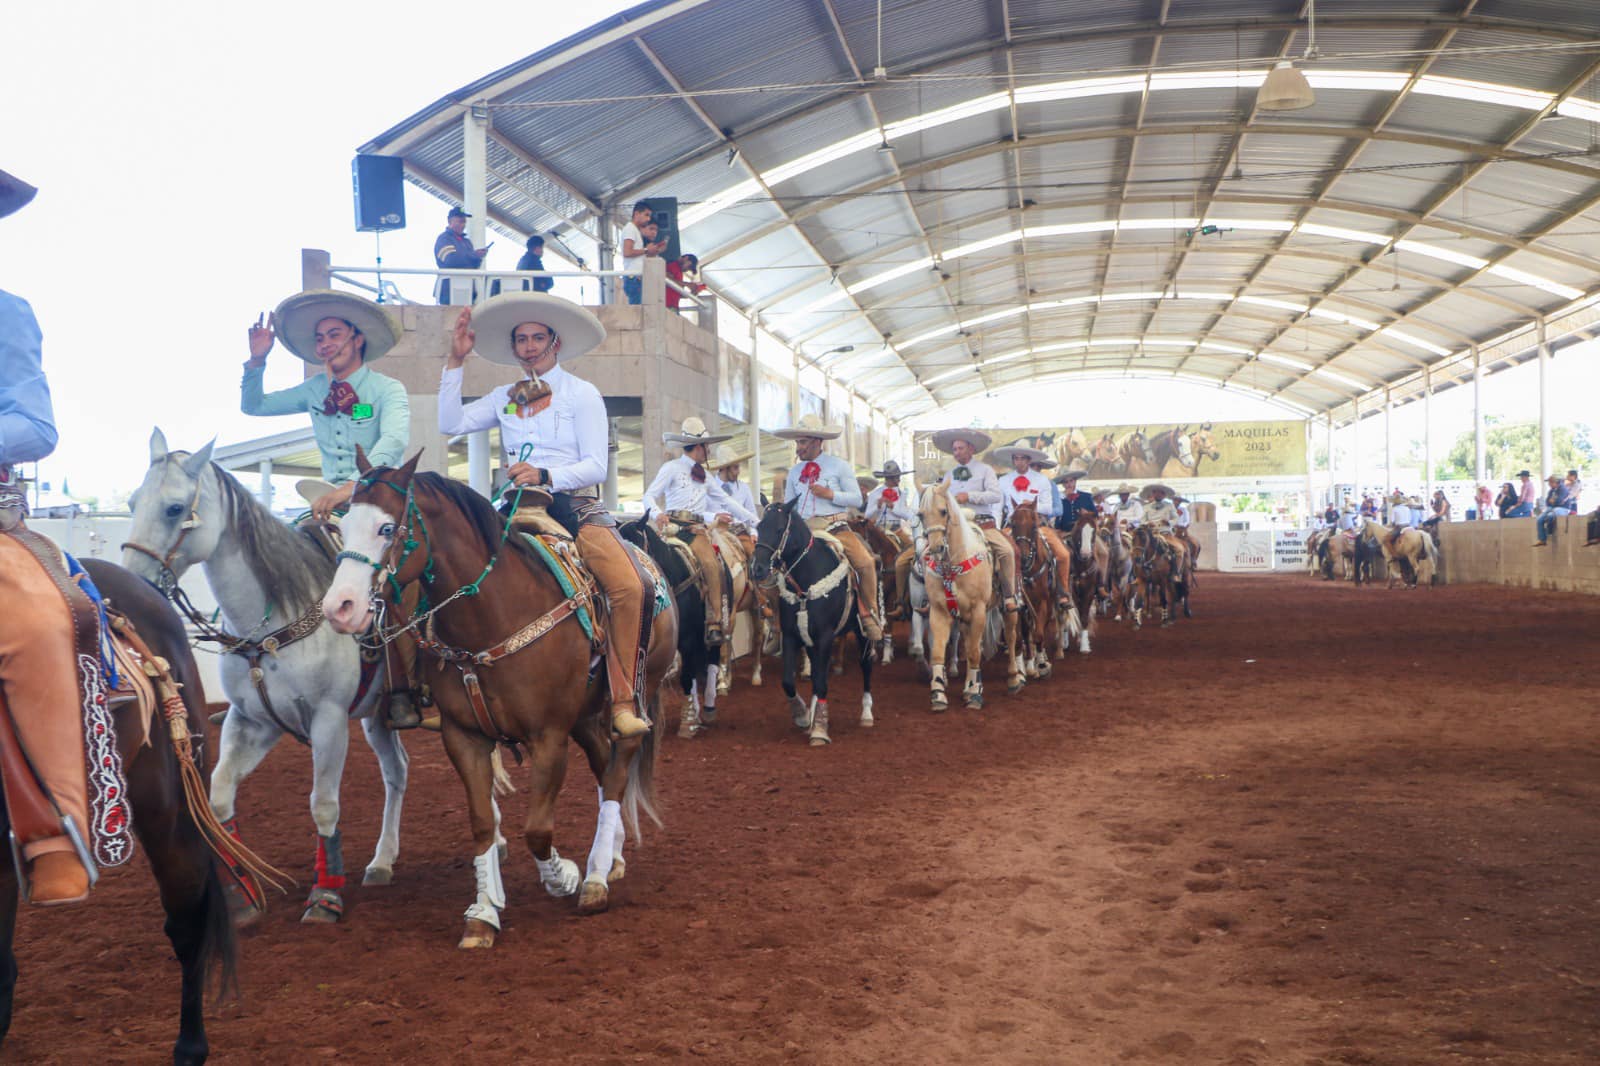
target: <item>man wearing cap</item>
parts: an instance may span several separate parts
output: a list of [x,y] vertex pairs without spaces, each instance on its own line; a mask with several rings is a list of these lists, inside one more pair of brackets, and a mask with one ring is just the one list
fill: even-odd
[[991,442],[989,435],[975,429],[938,430],[931,436],[934,445],[954,458],[957,464],[941,479],[956,504],[974,509],[976,520],[998,561],[1004,597],[1004,611],[1017,611],[1015,553],[1009,540],[998,526],[999,512],[1004,503],[1001,486],[992,467],[976,459],[975,454],[988,448]]
[[730,590],[726,587],[722,562],[708,526],[729,526],[735,520],[748,524],[756,522],[754,513],[731,499],[705,468],[709,446],[731,440],[732,434],[710,434],[700,418],[692,416],[683,421],[680,431],[663,433],[663,442],[682,449],[683,454],[662,464],[643,497],[647,517],[653,517],[663,534],[670,532],[689,547],[698,563],[705,582],[707,602],[721,607],[706,611],[706,645],[713,649],[720,647],[724,639],[724,625],[731,617]]
[[1537,499],[1537,490],[1530,471],[1525,469],[1518,474],[1521,484],[1517,504],[1504,516],[1508,518],[1533,516],[1534,507]]
[[809,528],[827,532],[839,543],[858,578],[860,594],[860,612],[868,641],[876,642],[882,638],[882,622],[878,615],[877,560],[846,523],[848,509],[863,507],[864,501],[853,470],[844,460],[824,452],[824,442],[841,436],[842,427],[826,425],[814,414],[807,413],[792,427],[776,431],[777,437],[795,442],[797,461],[786,476],[784,500],[795,504],[794,512],[806,522]]
[[[606,662],[613,732],[624,737],[641,735],[651,728],[642,715],[643,640],[644,612],[650,595],[608,512],[600,505],[598,487],[606,477],[610,422],[596,386],[570,373],[563,365],[597,347],[605,338],[605,329],[592,314],[570,301],[544,293],[504,293],[458,315],[440,384],[437,413],[441,433],[451,435],[480,431],[498,425],[510,483],[551,493],[578,525],[575,538],[579,554],[606,597]],[[475,351],[493,363],[521,368],[526,380],[501,386],[465,405],[461,396],[464,361]],[[484,333],[480,349],[475,334]]]
[[[9,719],[13,736],[0,743],[7,765],[30,767],[32,772],[7,773],[5,792],[18,875],[30,902],[40,905],[72,903],[87,897],[89,886],[87,856],[70,835],[89,833],[83,694],[80,690],[71,596],[77,596],[79,609],[89,606],[81,591],[63,592],[23,538],[33,539],[26,529],[26,497],[16,465],[47,457],[58,443],[50,392],[42,367],[42,334],[28,302],[0,289],[0,599],[8,608],[0,613],[0,714]],[[28,204],[37,190],[0,170],[0,218]]]
[[[467,219],[472,217],[459,206],[453,206],[447,214],[447,227],[436,240],[434,250],[436,264],[440,270],[477,270],[481,265],[489,248],[474,248],[465,234]],[[451,304],[451,279],[441,277],[435,286],[439,305]],[[464,280],[461,294],[468,297],[464,302],[470,302],[472,294],[476,292],[474,283]]]

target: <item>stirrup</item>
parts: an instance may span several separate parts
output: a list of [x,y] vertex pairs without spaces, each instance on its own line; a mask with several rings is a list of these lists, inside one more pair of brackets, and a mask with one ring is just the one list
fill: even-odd
[[649,722],[626,707],[613,707],[611,715],[611,731],[614,737],[625,739],[644,735],[653,728]]

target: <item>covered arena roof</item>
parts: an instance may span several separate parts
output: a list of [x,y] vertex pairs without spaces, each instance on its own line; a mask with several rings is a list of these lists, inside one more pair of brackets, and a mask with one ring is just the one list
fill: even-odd
[[405,156],[409,179],[451,200],[462,195],[462,111],[478,105],[489,115],[488,198],[493,222],[516,233],[559,231],[580,254],[592,256],[618,212],[640,196],[677,195],[685,250],[696,251],[713,286],[789,344],[813,354],[852,345],[825,368],[898,418],[1017,383],[1083,375],[1187,378],[1257,393],[1308,416],[1417,396],[1430,372],[1436,388],[1472,378],[1476,346],[1488,366],[1528,358],[1542,317],[1552,339],[1588,337],[1600,285],[1600,107],[1600,5],[1590,0],[1325,0],[1315,14],[1315,56],[1301,63],[1317,99],[1303,111],[1260,110],[1256,91],[1272,64],[1308,51],[1306,0],[654,0],[454,92],[360,147]]

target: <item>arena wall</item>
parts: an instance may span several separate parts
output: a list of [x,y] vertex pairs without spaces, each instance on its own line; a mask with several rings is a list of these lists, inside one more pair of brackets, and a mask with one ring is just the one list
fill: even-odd
[[1451,584],[1484,583],[1600,594],[1600,546],[1584,548],[1587,514],[1558,518],[1554,537],[1545,548],[1533,547],[1537,536],[1535,518],[1449,523],[1441,531],[1444,581]]

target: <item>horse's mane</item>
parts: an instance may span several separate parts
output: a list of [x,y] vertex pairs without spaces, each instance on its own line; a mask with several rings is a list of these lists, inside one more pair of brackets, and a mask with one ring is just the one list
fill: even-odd
[[651,525],[647,518],[639,518],[622,524],[619,528],[620,534],[626,539],[632,540],[632,533],[637,530],[643,541],[642,547],[653,561],[659,566],[670,585],[676,587],[690,576],[688,566],[679,553],[668,544]]
[[[219,483],[224,521],[237,535],[247,565],[260,585],[268,602],[283,611],[298,611],[321,598],[332,581],[335,565],[312,541],[287,525],[262,504],[235,478],[215,462],[210,465]],[[168,457],[176,462],[188,458],[188,453],[177,452]]]
[[[413,474],[412,485],[442,496],[462,513],[477,536],[484,551],[491,556],[500,550],[506,521],[491,502],[467,484],[429,470]],[[548,575],[548,570],[542,560],[523,537],[505,537],[506,542],[513,546],[515,555],[536,575]]]

